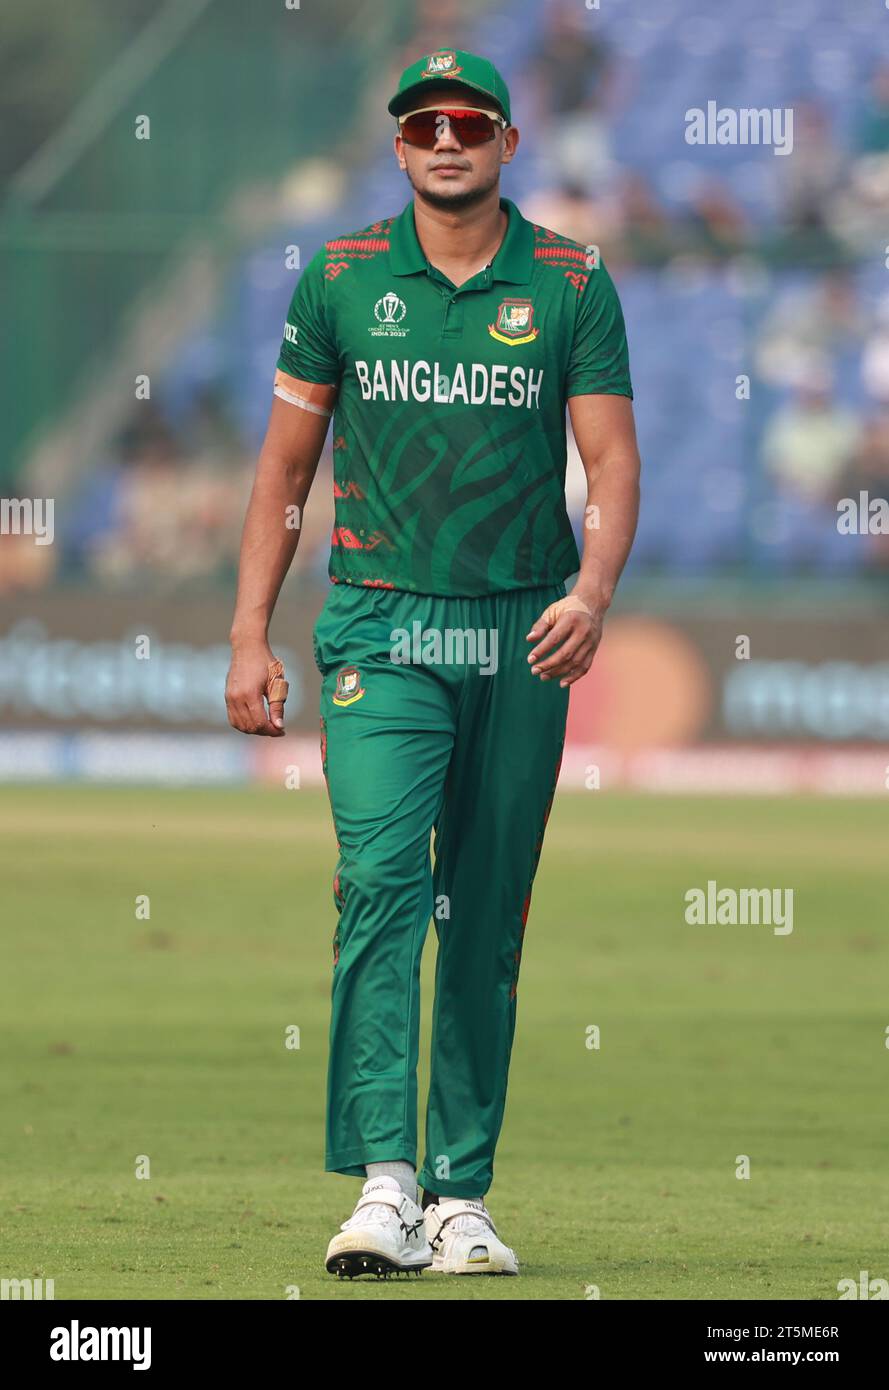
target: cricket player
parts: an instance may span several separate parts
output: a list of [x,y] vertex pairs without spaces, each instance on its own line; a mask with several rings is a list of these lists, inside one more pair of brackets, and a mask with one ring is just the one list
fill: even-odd
[[[268,643],[269,620],[300,534],[285,518],[302,514],[332,417],[335,508],[328,594],[314,630],[315,659],[321,675],[321,752],[338,844],[325,1169],[363,1179],[359,1203],[328,1244],[326,1268],[341,1276],[431,1270],[449,1274],[517,1274],[517,1254],[501,1240],[485,1203],[504,1112],[520,963],[533,883],[562,754],[570,686],[589,669],[635,532],[639,471],[623,315],[613,283],[594,251],[529,221],[499,191],[500,172],[520,144],[506,84],[490,60],[448,48],[420,58],[406,69],[387,108],[397,123],[393,150],[414,194],[400,213],[328,241],[302,271],[287,316],[268,426],[245,523],[226,697],[230,723],[242,732],[281,738],[286,685]],[[420,958],[431,918],[438,940],[424,1163],[416,1174]],[[582,559],[565,509],[566,407],[589,484]]]

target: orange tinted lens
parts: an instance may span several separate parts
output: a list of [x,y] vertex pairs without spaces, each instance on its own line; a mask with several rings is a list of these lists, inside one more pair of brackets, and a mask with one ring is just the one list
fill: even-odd
[[401,134],[408,143],[427,148],[432,148],[438,139],[437,114],[434,110],[408,115],[401,124]]
[[483,113],[460,110],[442,110],[416,113],[407,117],[401,127],[403,137],[410,143],[426,148],[433,148],[438,139],[446,132],[445,121],[449,122],[452,132],[462,145],[472,147],[492,139],[494,135],[494,122]]

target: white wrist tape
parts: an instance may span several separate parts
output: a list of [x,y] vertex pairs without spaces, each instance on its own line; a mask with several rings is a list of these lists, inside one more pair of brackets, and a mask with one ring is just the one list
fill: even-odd
[[544,611],[542,618],[551,627],[562,613],[573,611],[581,611],[592,617],[592,611],[580,598],[574,595],[568,595],[552,604]]

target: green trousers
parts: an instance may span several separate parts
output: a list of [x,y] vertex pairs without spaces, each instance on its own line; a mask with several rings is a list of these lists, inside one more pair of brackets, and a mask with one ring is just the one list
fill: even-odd
[[[326,1128],[326,1170],[364,1177],[366,1162],[405,1160],[416,1166],[420,958],[431,918],[438,938],[423,1186],[443,1196],[482,1197],[491,1187],[495,1148],[503,1118],[516,1016],[517,983],[530,896],[564,745],[569,690],[530,674],[526,634],[548,604],[566,593],[563,583],[472,598],[424,596],[390,589],[333,584],[314,629],[315,660],[322,675],[320,744],[340,855],[333,884],[336,909]],[[429,851],[434,830],[434,869]]]

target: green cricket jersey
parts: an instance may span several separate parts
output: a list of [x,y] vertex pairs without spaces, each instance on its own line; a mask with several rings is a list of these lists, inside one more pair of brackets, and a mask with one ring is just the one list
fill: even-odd
[[416,235],[413,199],[400,214],[326,243],[303,270],[290,305],[277,369],[313,383],[340,384],[333,424],[335,516],[329,576],[336,582],[380,586],[429,594],[474,596],[559,582],[579,569],[578,553],[564,501],[567,397],[580,394],[632,395],[623,317],[612,279],[580,244],[526,220],[511,200],[500,198],[510,221],[494,261],[458,288],[427,260]]

